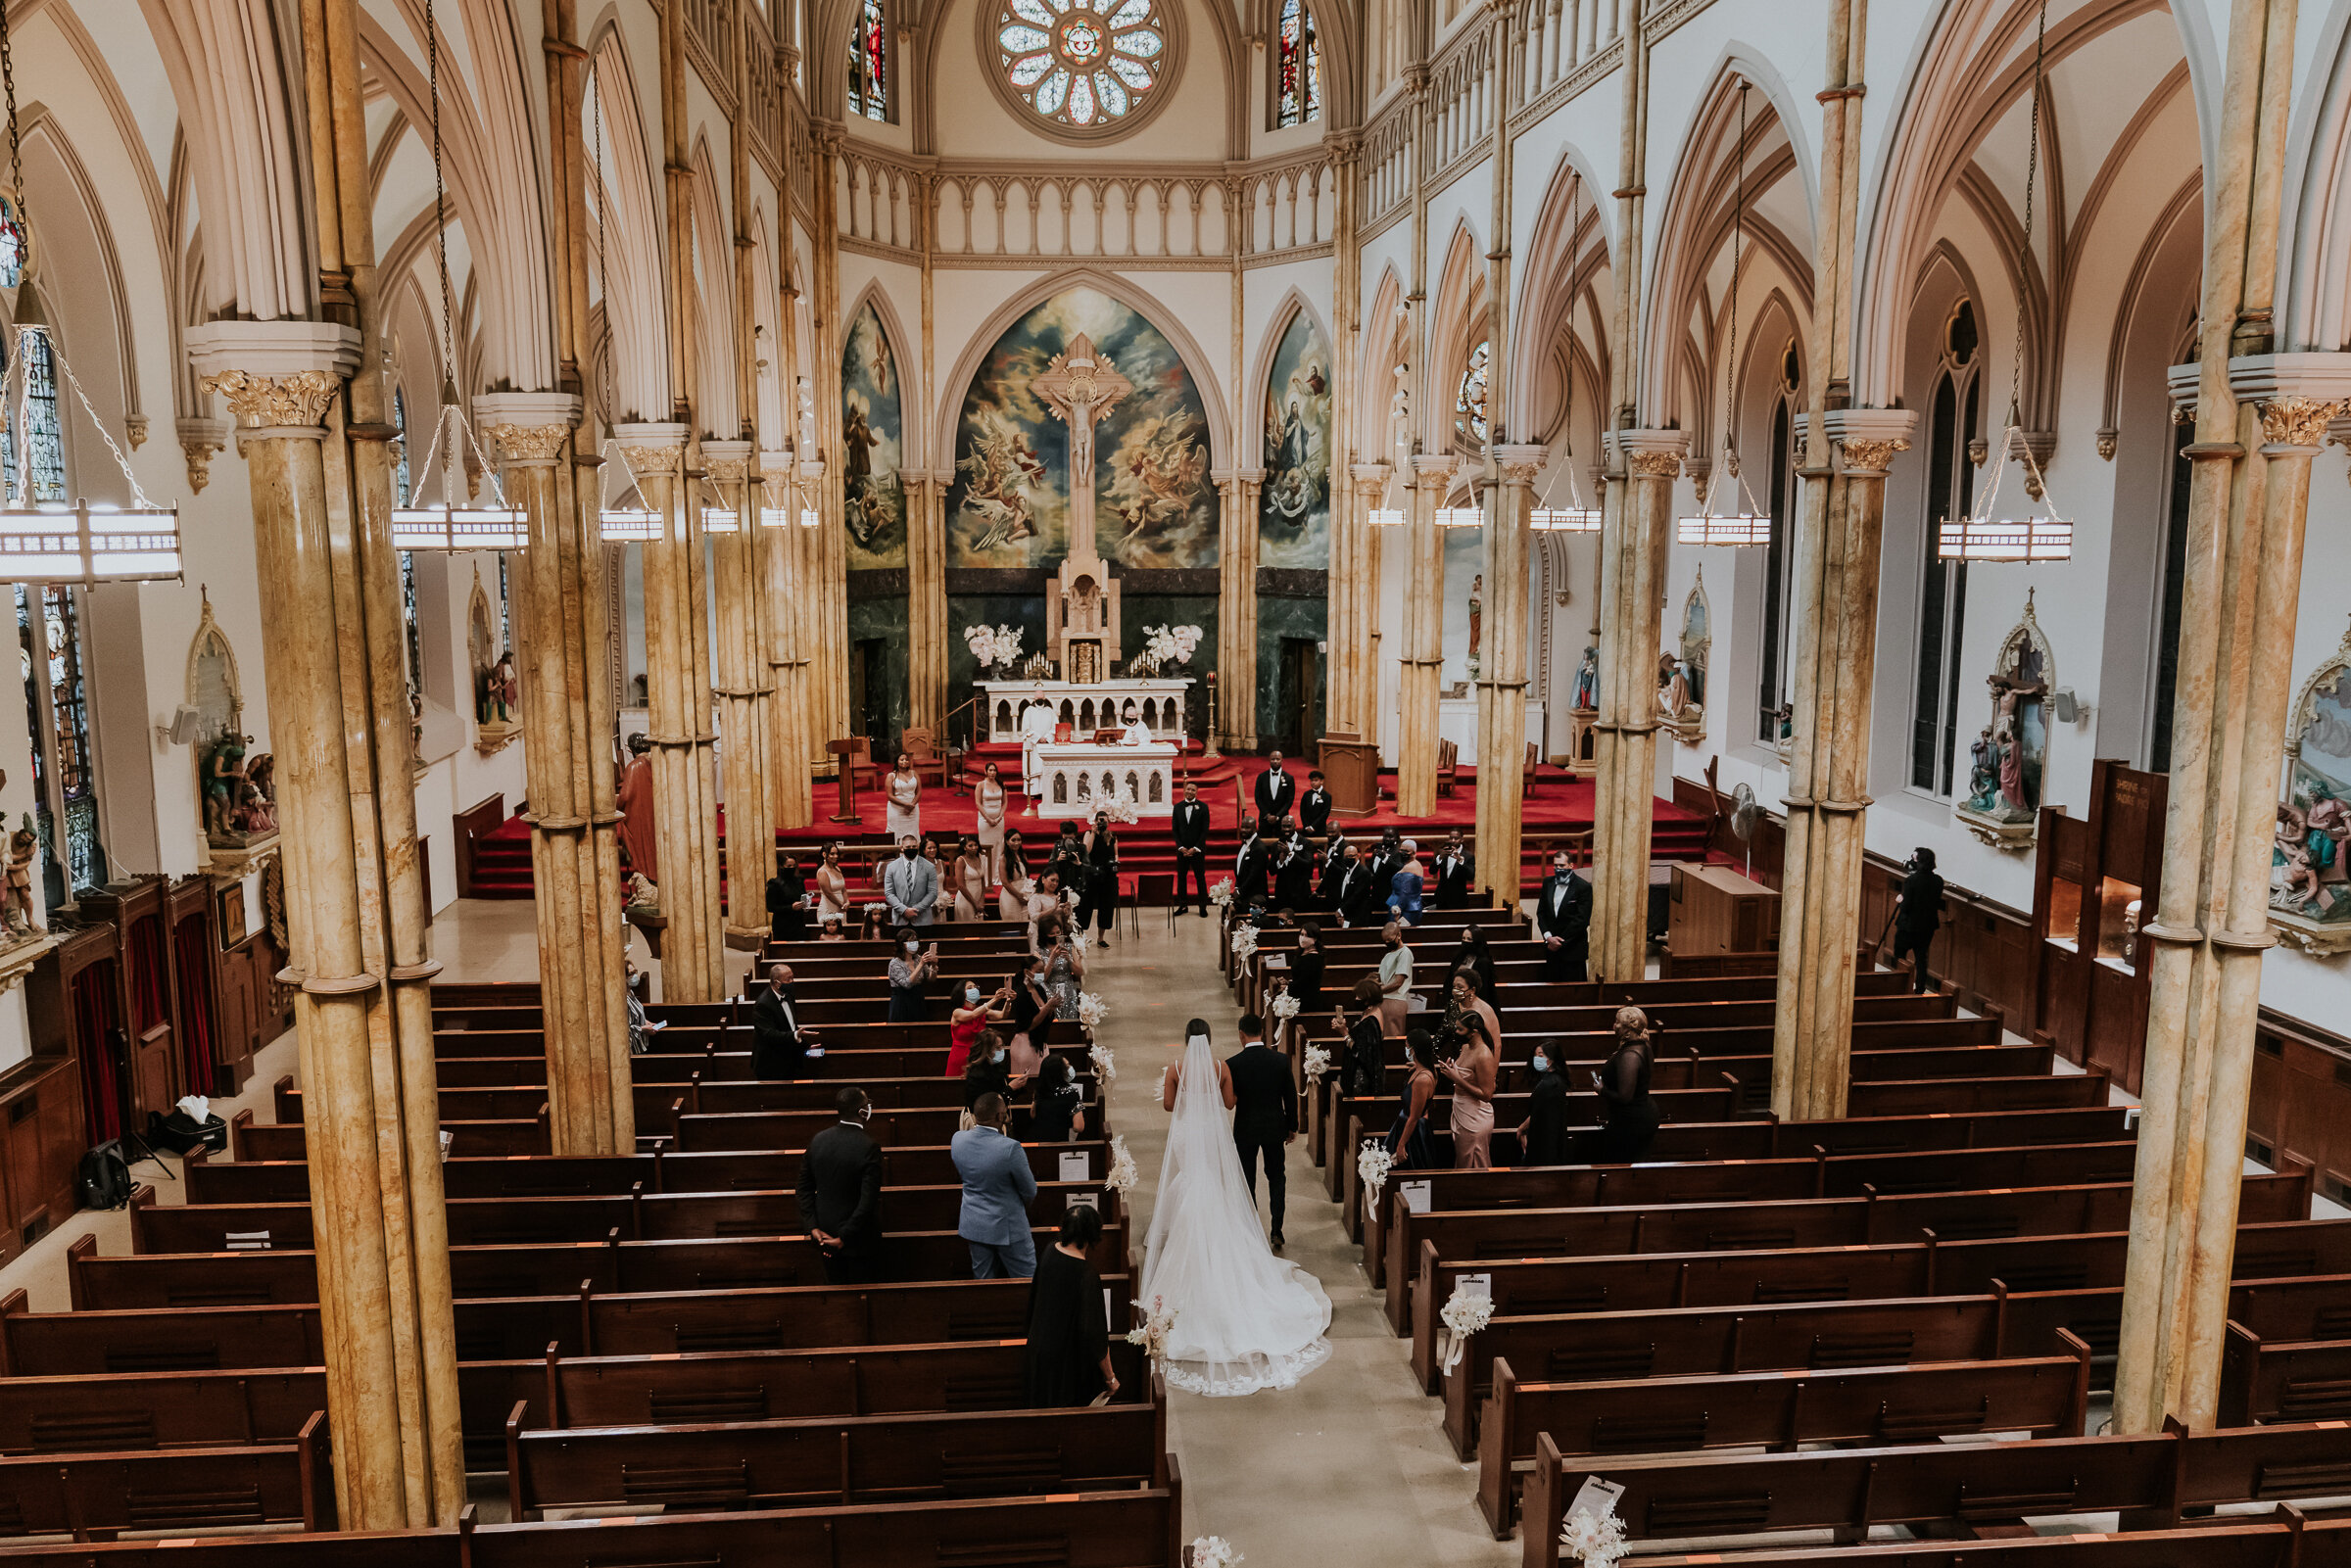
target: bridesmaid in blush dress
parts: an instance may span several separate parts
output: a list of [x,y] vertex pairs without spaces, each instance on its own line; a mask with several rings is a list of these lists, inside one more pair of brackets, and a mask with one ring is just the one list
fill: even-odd
[[1005,834],[997,901],[998,919],[1007,922],[1023,922],[1027,920],[1032,883],[1026,862],[1022,835],[1016,831]]
[[818,905],[817,910],[819,926],[828,919],[846,917],[848,912],[845,895],[845,876],[840,867],[840,850],[839,842],[826,842],[821,852],[821,860],[814,877]]
[[962,840],[962,848],[953,864],[954,893],[953,920],[970,924],[982,920],[985,910],[986,864],[977,837],[967,836]]
[[1000,780],[998,764],[990,762],[985,765],[983,778],[973,790],[978,817],[977,839],[984,857],[986,882],[993,886],[1004,879],[1005,816],[1007,793]]
[[922,835],[920,811],[921,780],[908,753],[901,752],[897,757],[895,769],[887,781],[886,830],[893,845],[900,837]]

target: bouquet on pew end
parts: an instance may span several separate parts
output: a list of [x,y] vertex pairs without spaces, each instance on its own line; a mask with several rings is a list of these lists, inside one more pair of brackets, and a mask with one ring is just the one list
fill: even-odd
[[1190,1544],[1190,1568],[1232,1568],[1246,1559],[1225,1539],[1215,1536],[1204,1536],[1195,1539]]
[[1567,1517],[1559,1542],[1565,1553],[1578,1557],[1584,1568],[1613,1568],[1627,1550],[1623,1521],[1612,1512],[1597,1516],[1587,1509],[1577,1509]]
[[1144,1314],[1142,1322],[1124,1336],[1128,1343],[1142,1348],[1151,1363],[1156,1367],[1164,1360],[1168,1339],[1177,1315],[1177,1309],[1166,1307],[1163,1297],[1155,1296],[1148,1311]]
[[1230,950],[1235,957],[1246,960],[1256,950],[1258,939],[1258,928],[1253,925],[1243,924],[1233,930],[1229,939]]
[[1226,908],[1232,901],[1234,889],[1232,879],[1228,878],[1218,882],[1209,892],[1209,901],[1221,908]]
[[1318,1080],[1326,1075],[1332,1070],[1332,1063],[1327,1049],[1318,1044],[1309,1044],[1304,1053],[1302,1066],[1305,1076],[1312,1080]]
[[1112,1135],[1105,1190],[1114,1190],[1124,1196],[1131,1192],[1139,1183],[1139,1172],[1135,1162],[1125,1144],[1123,1135]]
[[1115,1054],[1104,1044],[1097,1042],[1089,1048],[1089,1058],[1093,1065],[1101,1087],[1105,1090],[1115,1083],[1117,1072]]
[[1393,1163],[1392,1156],[1381,1139],[1372,1138],[1365,1140],[1359,1151],[1358,1169],[1367,1206],[1376,1209]]
[[1463,1357],[1470,1336],[1491,1324],[1494,1306],[1490,1291],[1473,1293],[1458,1280],[1454,1291],[1439,1314],[1445,1335],[1440,1354],[1443,1371],[1450,1374]]
[[1277,1020],[1286,1022],[1295,1016],[1301,1009],[1297,996],[1285,991],[1274,997],[1271,1005],[1271,1011]]
[[1097,993],[1081,992],[1079,999],[1079,1022],[1090,1033],[1097,1029],[1107,1017],[1107,1004]]

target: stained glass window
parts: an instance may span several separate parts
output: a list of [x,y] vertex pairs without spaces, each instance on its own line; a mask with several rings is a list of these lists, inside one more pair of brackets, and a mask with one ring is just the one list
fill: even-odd
[[407,440],[408,428],[405,410],[405,398],[401,389],[395,388],[393,395],[394,422],[400,438],[395,447],[397,454],[394,477],[396,506],[407,506],[410,504],[411,493],[411,472]]
[[398,555],[401,577],[402,597],[408,659],[407,686],[411,711],[417,711],[416,704],[420,694],[421,641],[418,619],[413,552],[402,551]]
[[1481,342],[1472,349],[1457,392],[1457,430],[1480,446],[1486,442],[1488,427],[1487,419],[1490,343]]
[[105,855],[99,841],[87,682],[79,639],[78,604],[71,586],[17,587],[21,651],[39,832],[46,853],[57,844],[57,813],[63,808],[64,857],[71,888],[77,892],[106,882]]
[[1170,36],[1155,0],[1010,0],[997,22],[998,64],[1013,90],[1041,117],[1082,130],[1122,119],[1141,108],[1160,80]]
[[848,113],[875,120],[886,120],[888,117],[888,87],[887,66],[887,31],[881,0],[861,0],[850,39]]
[[15,287],[22,282],[27,252],[25,235],[13,202],[0,196],[0,286]]
[[1286,128],[1319,119],[1319,49],[1312,15],[1301,0],[1283,0],[1279,21],[1276,92],[1278,125]]
[[[32,454],[32,501],[65,500],[67,492],[53,355],[45,331],[27,331],[15,337],[24,353],[27,382],[22,393],[27,400],[24,411]],[[0,434],[0,461],[9,498],[17,497],[19,480],[15,438],[18,389],[11,385],[8,429]]]

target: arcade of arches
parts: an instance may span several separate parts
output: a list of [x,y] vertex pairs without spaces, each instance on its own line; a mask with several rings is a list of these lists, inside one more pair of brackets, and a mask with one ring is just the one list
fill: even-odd
[[[1587,1473],[1628,1480],[1624,1521],[1643,1550],[1756,1550],[1764,1524],[1838,1561],[1957,1521],[1719,1499],[1771,1495],[1739,1466],[1934,1442],[1979,1526],[2029,1519],[2053,1562],[2060,1536],[2177,1525],[2178,1495],[2081,1483],[2043,1507],[1990,1462],[1995,1439],[2057,1435],[2286,1449],[2240,1466],[2215,1459],[2230,1563],[2279,1562],[2260,1534],[2309,1488],[2226,1489],[2246,1466],[2306,1464],[2296,1423],[2351,1415],[2351,0],[7,0],[11,171],[0,184],[7,506],[0,576],[36,503],[177,504],[179,573],[16,584],[26,699],[0,705],[0,1531],[162,1538],[153,1560],[214,1561],[218,1530],[410,1531],[403,1559],[456,1560],[469,1502],[496,1560],[1176,1563],[1209,1534],[1259,1559],[1574,1561],[1551,1544]],[[954,997],[1026,962],[1033,916],[993,840],[971,851],[995,798],[1040,869],[1060,822],[1118,799],[1120,866],[1083,882],[1104,1021],[1045,1020],[1094,1116],[1048,1170],[1040,1227],[1087,1193],[1109,1221],[1092,1262],[1127,1328],[1166,1120],[1149,1086],[1187,1013],[1228,1037],[1299,973],[1280,905],[1325,927],[1328,981],[1285,1028],[1303,1134],[1288,1154],[1289,1257],[1322,1278],[1341,1353],[1304,1386],[1226,1402],[1157,1391],[1133,1374],[1094,1428],[1021,1397],[1026,1306],[962,1275],[946,986],[919,1023],[884,1014],[893,757],[910,754],[940,874]],[[1411,1113],[1401,1038],[1378,1085],[1352,1087],[1347,987],[1377,959],[1375,929],[1400,859],[1350,908],[1341,849],[1415,836],[1429,879],[1417,989],[1476,910],[1492,926],[1497,1165],[1367,1195],[1361,1141]],[[1653,1069],[1665,1123],[1637,1177],[1524,1154],[1532,1047],[1574,1064],[1563,1137],[1611,1114],[1584,1090],[1630,1001],[1665,1026]],[[829,1284],[794,1200],[807,1138],[831,1124],[834,1089],[867,1086],[894,1283]],[[1232,929],[1175,917],[1187,782],[1201,786],[1208,882],[1245,873],[1260,775],[1325,774],[1335,806],[1272,882],[1254,952]],[[769,964],[796,967],[796,1002],[834,1048],[772,1071],[752,1046]],[[1731,1307],[1786,1306],[1822,1319],[1793,1360],[1746,1347]],[[1458,1371],[1429,1297],[1458,1274],[1491,1294]],[[1587,963],[1568,965],[1547,898],[1563,852],[1588,897]],[[183,1095],[251,1117],[231,1150],[190,1157]],[[1786,1227],[1673,1228],[1683,1206],[1786,1201]],[[1932,1295],[2008,1326],[1935,1340],[1915,1303]],[[1704,1449],[1736,1473],[1700,1497],[1655,1451]],[[120,1212],[86,1179],[115,1143],[145,1190]],[[1916,941],[1922,861],[1943,880],[1931,943]],[[1814,1380],[1766,1422],[1761,1374]],[[586,1557],[571,1514],[622,1518]],[[1104,1191],[1115,1133],[1143,1177]],[[314,1534],[315,1563],[378,1559]],[[1929,1363],[1974,1359],[1961,1401]]]

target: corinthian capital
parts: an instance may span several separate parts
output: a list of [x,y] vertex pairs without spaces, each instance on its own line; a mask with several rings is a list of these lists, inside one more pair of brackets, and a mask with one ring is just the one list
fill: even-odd
[[2323,446],[2329,422],[2346,406],[2343,401],[2325,402],[2301,396],[2289,396],[2261,402],[2259,405],[2265,441],[2271,445],[2317,449]]
[[678,476],[682,471],[688,427],[681,423],[647,423],[631,422],[614,425],[613,435],[635,479],[641,482],[648,479]]
[[331,371],[312,369],[272,376],[257,374],[240,369],[228,369],[201,378],[201,390],[224,398],[238,426],[244,429],[318,427],[342,381]]
[[1841,452],[1847,469],[1869,472],[1883,472],[1888,468],[1894,453],[1909,450],[1909,441],[1901,439],[1875,439],[1854,437],[1839,443]]
[[1504,483],[1517,485],[1531,485],[1546,462],[1548,451],[1544,446],[1530,444],[1508,444],[1495,447],[1495,458]]
[[1630,453],[1629,462],[1635,476],[1671,479],[1677,475],[1683,461],[1677,452],[1646,451]]
[[490,427],[487,434],[502,455],[509,462],[521,464],[552,464],[559,455],[564,442],[570,433],[570,425],[523,425],[501,423]]

